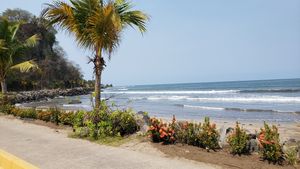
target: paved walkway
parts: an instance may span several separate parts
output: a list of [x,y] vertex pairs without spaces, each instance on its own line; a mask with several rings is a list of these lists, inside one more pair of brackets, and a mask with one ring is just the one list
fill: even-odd
[[196,162],[183,159],[173,159],[158,155],[152,155],[145,153],[119,148],[100,145],[83,140],[68,138],[66,133],[58,133],[53,129],[46,127],[22,122],[21,120],[13,119],[7,119],[6,117],[0,116],[0,148],[25,160],[43,169],[197,169],[210,169],[215,167],[211,165]]

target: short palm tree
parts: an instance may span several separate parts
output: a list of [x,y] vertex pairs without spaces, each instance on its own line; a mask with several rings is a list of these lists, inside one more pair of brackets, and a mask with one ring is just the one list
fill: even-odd
[[105,66],[105,61],[103,56],[104,52],[108,54],[108,58],[110,59],[111,54],[118,45],[120,40],[120,36],[121,32],[126,26],[137,27],[142,33],[146,31],[145,23],[148,19],[147,15],[140,11],[135,10],[131,10],[132,7],[130,3],[124,0],[107,1],[99,0],[70,0],[70,4],[61,1],[57,1],[52,4],[46,4],[49,6],[43,10],[42,16],[49,21],[50,25],[55,25],[74,35],[79,45],[80,46],[90,50],[94,51],[94,56],[90,60],[94,63],[95,83],[95,104],[96,108],[100,108],[101,94],[101,78],[102,72]]
[[4,95],[7,91],[6,81],[6,77],[8,72],[15,69],[18,70],[22,72],[26,72],[34,68],[37,68],[37,66],[32,60],[19,63],[15,63],[15,61],[21,57],[24,50],[32,47],[36,45],[38,40],[38,36],[34,35],[30,37],[24,41],[19,41],[16,36],[17,32],[18,31],[21,24],[20,22],[11,22],[9,21],[5,18],[0,18],[0,79],[2,92]]

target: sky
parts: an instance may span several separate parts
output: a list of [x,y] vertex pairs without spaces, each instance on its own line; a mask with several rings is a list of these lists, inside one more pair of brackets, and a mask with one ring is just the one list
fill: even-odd
[[[113,54],[103,73],[103,83],[118,85],[155,84],[174,83],[204,82],[267,79],[300,78],[300,0],[253,0],[249,1],[233,0],[187,0],[183,1],[175,0],[133,0],[134,8],[146,12],[151,18],[147,25],[148,30],[143,36],[136,30],[129,27],[123,33],[120,45]],[[93,79],[93,66],[86,63],[91,52],[79,48],[73,38],[64,32],[59,32],[57,36],[59,43],[66,52],[68,59],[79,65],[86,79]],[[9,8],[20,8],[29,11],[38,16],[45,3],[53,1],[51,0],[0,0],[0,13]]]

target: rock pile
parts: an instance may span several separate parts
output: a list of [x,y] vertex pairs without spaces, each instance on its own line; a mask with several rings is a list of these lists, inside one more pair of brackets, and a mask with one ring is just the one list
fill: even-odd
[[9,99],[13,104],[17,103],[21,103],[33,101],[37,101],[56,97],[61,96],[72,96],[89,94],[92,90],[93,89],[78,87],[80,88],[64,89],[47,89],[35,91],[27,91],[15,93],[10,93],[9,95]]

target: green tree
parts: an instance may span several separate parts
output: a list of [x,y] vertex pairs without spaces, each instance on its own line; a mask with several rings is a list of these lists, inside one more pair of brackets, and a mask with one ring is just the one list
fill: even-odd
[[102,53],[107,53],[110,60],[111,54],[119,44],[120,40],[120,36],[123,29],[128,26],[137,27],[142,33],[146,31],[146,27],[145,24],[148,19],[147,15],[140,11],[136,10],[132,10],[132,6],[131,3],[124,0],[107,1],[99,0],[70,0],[70,4],[60,1],[56,1],[52,4],[48,4],[48,7],[43,10],[42,16],[47,20],[48,20],[50,25],[55,25],[74,35],[79,45],[80,46],[94,51],[94,56],[89,60],[94,63],[95,81],[95,104],[96,108],[100,108],[101,92],[101,78],[102,72],[105,66],[105,61]]
[[30,48],[36,45],[38,40],[38,36],[34,35],[28,38],[24,41],[20,41],[16,38],[16,34],[18,31],[21,24],[20,22],[11,22],[6,19],[7,18],[0,18],[0,40],[2,43],[2,49],[0,49],[0,74],[1,90],[4,95],[7,91],[6,80],[7,73],[11,70],[15,69],[20,71],[22,72],[26,72],[32,69],[37,67],[37,65],[31,60],[19,63],[15,63],[15,60],[19,57],[20,57],[22,52],[26,49]]

